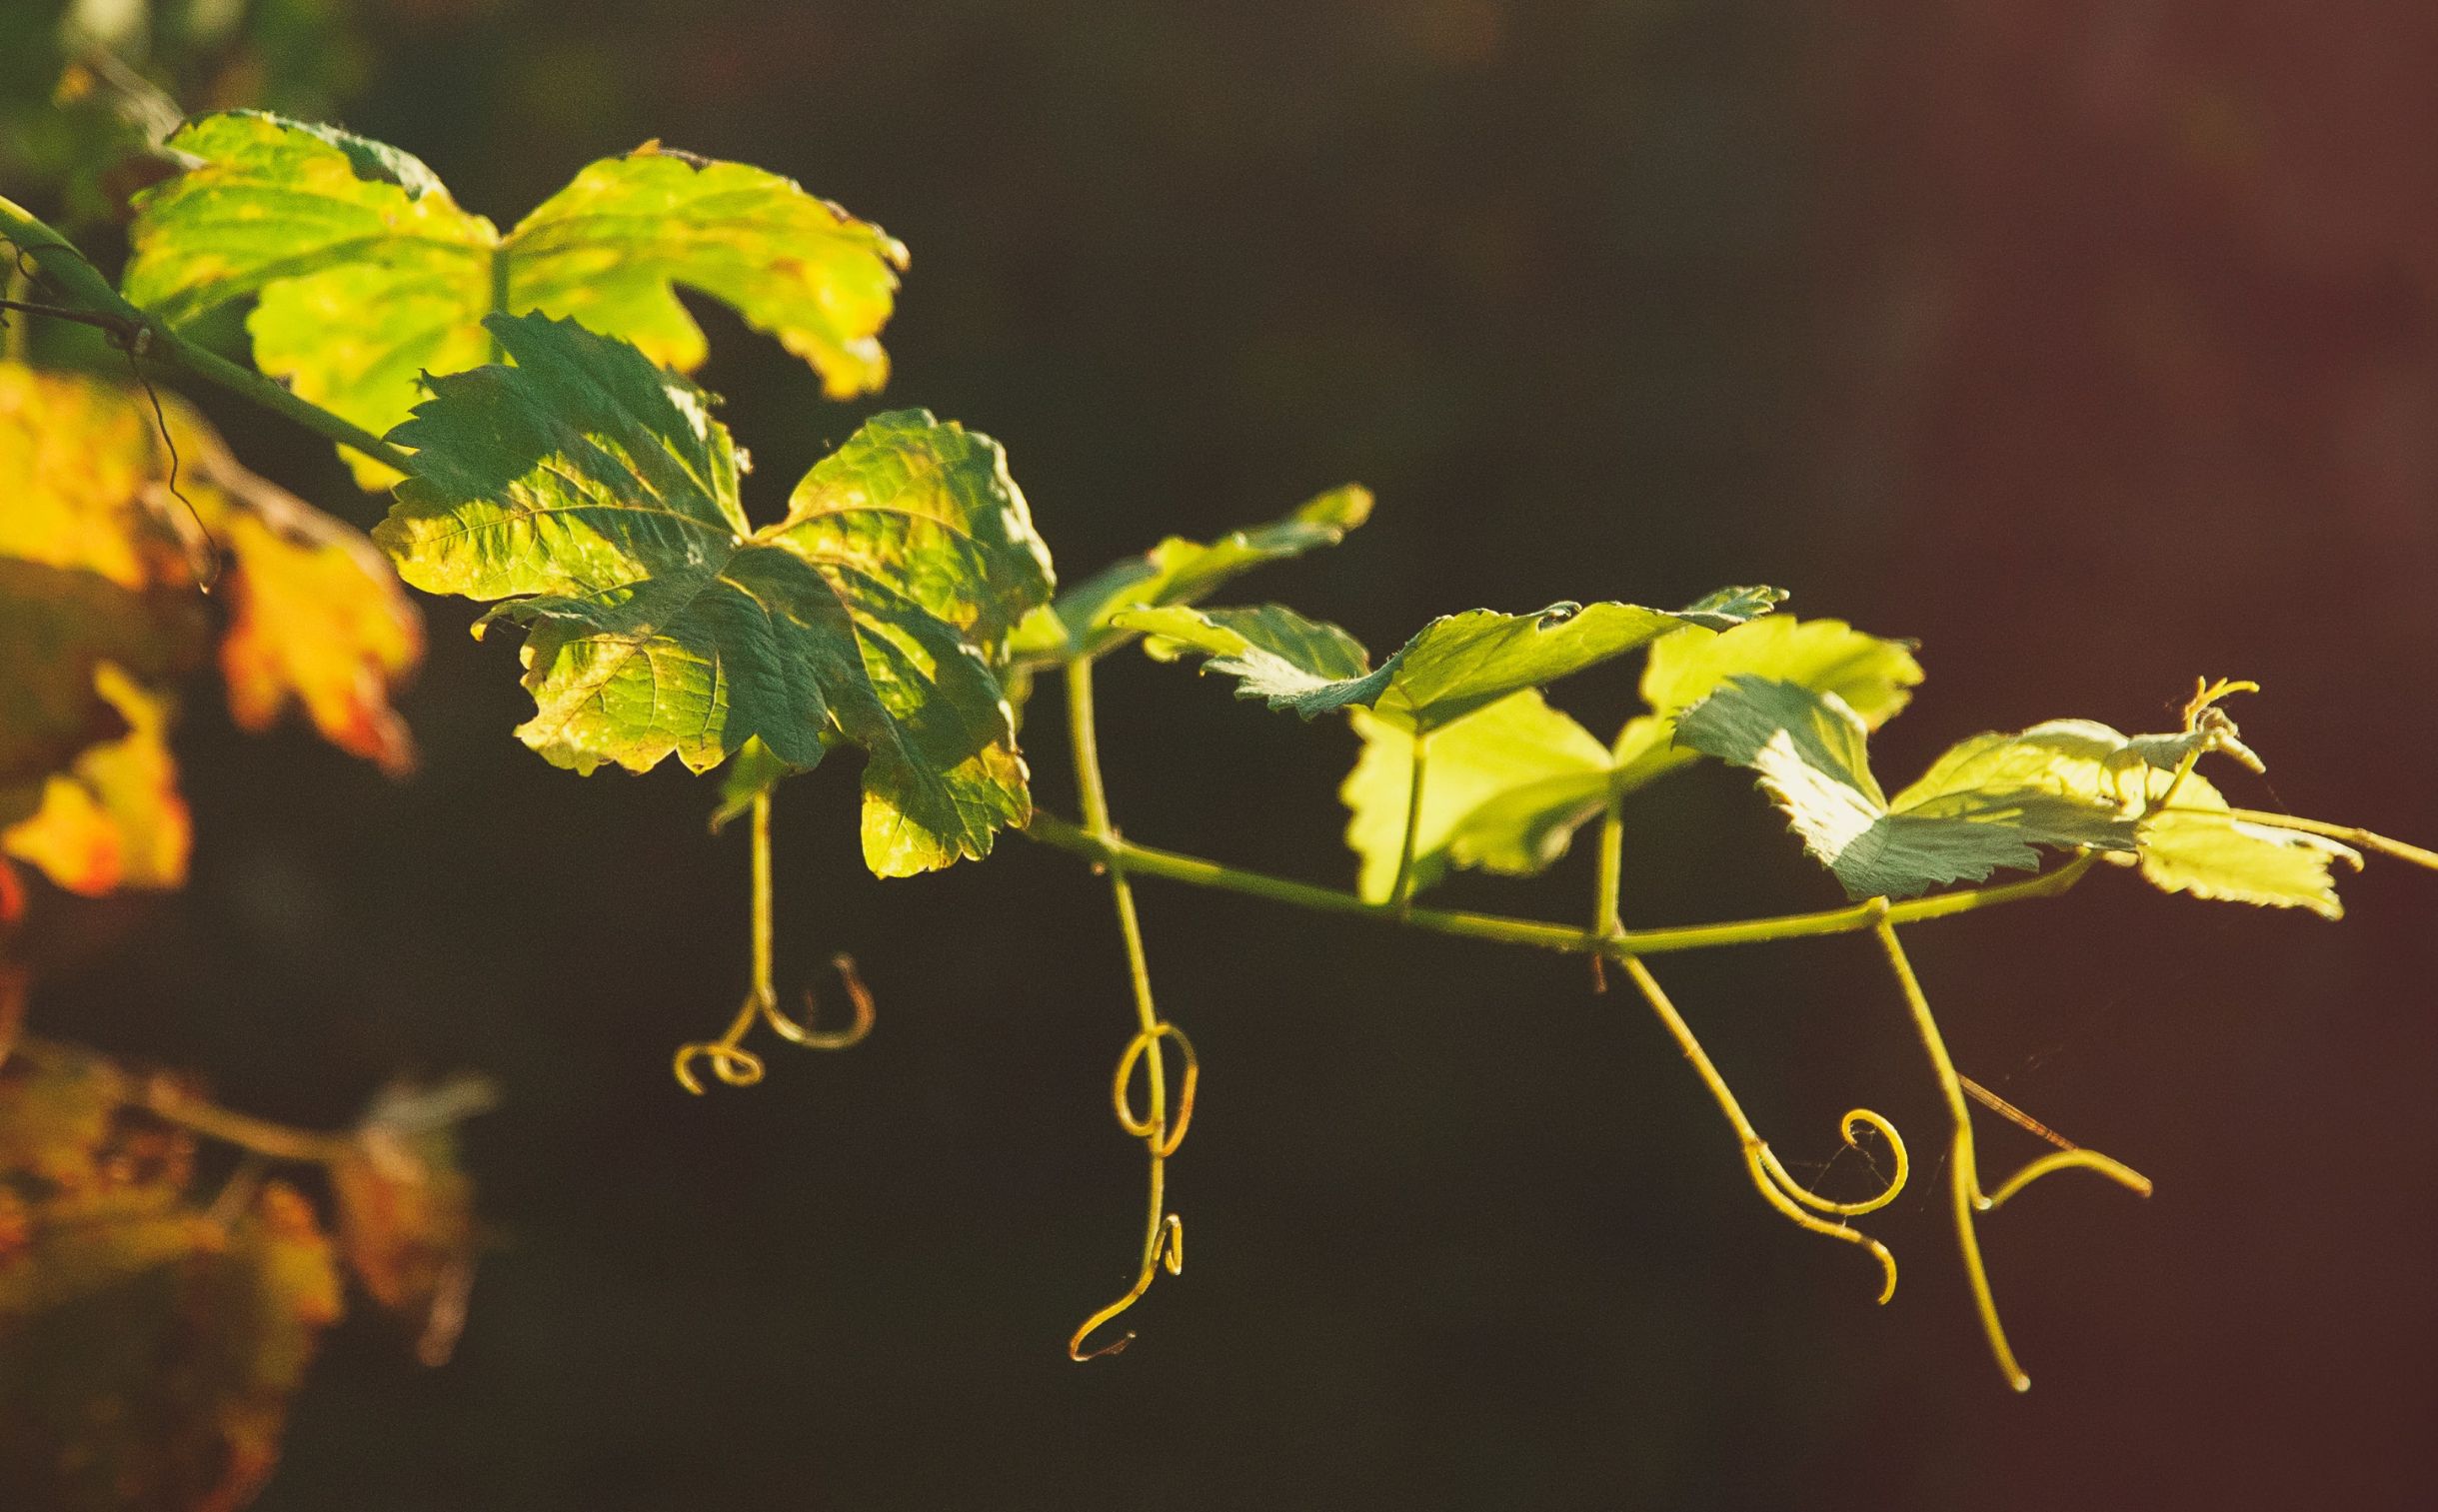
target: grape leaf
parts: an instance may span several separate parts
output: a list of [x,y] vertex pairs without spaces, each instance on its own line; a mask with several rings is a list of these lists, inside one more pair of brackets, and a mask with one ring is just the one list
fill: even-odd
[[[488,219],[461,210],[428,167],[405,153],[346,133],[249,111],[200,116],[168,141],[200,165],[138,196],[125,294],[180,327],[244,297],[258,300],[248,321],[257,365],[307,398],[378,434],[401,422],[419,399],[418,374],[464,371],[488,361],[487,313],[537,313],[569,317],[631,342],[660,364],[690,371],[705,359],[708,343],[674,293],[680,285],[719,299],[816,369],[835,398],[880,388],[888,373],[878,334],[889,318],[906,250],[882,231],[762,169],[645,147],[591,165],[503,237]],[[348,453],[368,488],[394,480],[388,469]]]
[[[1534,615],[1515,616],[1480,609],[1432,621],[1376,669],[1356,676],[1297,657],[1311,645],[1253,644],[1251,658],[1238,649],[1239,630],[1215,618],[1231,612],[1169,610],[1123,612],[1114,618],[1119,627],[1150,631],[1170,643],[1220,659],[1218,668],[1239,677],[1238,697],[1257,698],[1308,719],[1340,708],[1367,707],[1383,722],[1425,734],[1516,692],[1544,685],[1639,648],[1666,632],[1688,625],[1732,625],[1744,614],[1763,612],[1783,597],[1772,590],[1726,590],[1675,614],[1615,602],[1554,605]],[[1339,631],[1336,644],[1353,645]]]
[[818,764],[830,727],[867,752],[863,840],[866,860],[879,875],[905,875],[988,853],[995,828],[1026,821],[1031,807],[1009,708],[994,677],[995,648],[1053,586],[1049,559],[996,443],[913,410],[876,416],[797,485],[786,520],[756,531],[739,505],[737,455],[702,394],[628,344],[541,316],[492,316],[487,325],[514,363],[431,380],[433,395],[397,434],[417,452],[417,469],[375,536],[417,588],[498,602],[486,619],[527,625],[525,682],[538,707],[518,735],[553,763],[588,772],[606,760],[644,771],[673,754],[693,771],[709,770],[758,737],[777,760],[797,769]]
[[1753,769],[1812,854],[1829,867],[1852,897],[1910,896],[1947,882],[1984,879],[1997,867],[2035,868],[2038,845],[2134,851],[2136,824],[2112,802],[2062,783],[2043,783],[1996,750],[1965,759],[1941,758],[1922,779],[1889,799],[1868,769],[1864,721],[1839,698],[1780,681],[1738,675],[1677,718],[1677,739],[1701,753]]
[[2271,906],[2302,907],[2332,920],[2343,915],[2332,870],[2336,862],[2360,867],[2360,853],[2332,839],[2238,818],[2221,792],[2197,771],[2176,775],[2187,755],[2222,750],[2248,764],[2257,764],[2230,724],[2221,717],[2196,719],[2186,732],[2130,737],[2096,721],[2055,720],[2011,736],[1983,735],[1962,743],[1938,759],[1931,771],[1945,780],[2038,784],[2113,808],[2138,822],[2139,855],[2109,855],[2107,859],[2137,866],[2146,879],[2167,892]]
[[37,812],[0,830],[0,850],[37,866],[58,886],[81,895],[97,896],[123,888],[173,888],[184,884],[193,828],[166,739],[172,709],[109,663],[96,668],[96,692],[126,722],[127,734],[81,752],[67,770],[49,775]]
[[[1476,865],[1516,875],[1538,871],[1562,853],[1573,827],[1605,807],[1610,781],[1609,754],[1597,739],[1530,689],[1476,711],[1430,735],[1420,814],[1415,834],[1412,888],[1416,893],[1455,867]],[[1351,811],[1344,837],[1360,858],[1358,889],[1367,901],[1384,902],[1391,897],[1402,852],[1414,744],[1412,732],[1358,708],[1352,726],[1365,745],[1338,793]]]
[[1251,608],[1204,610],[1176,607],[1121,612],[1113,622],[1121,631],[1146,635],[1146,653],[1158,661],[1175,661],[1192,652],[1208,658],[1204,672],[1219,672],[1238,679],[1238,698],[1265,698],[1274,706],[1345,679],[1361,677],[1369,665],[1367,655],[1355,640],[1334,626],[1308,620],[1283,606],[1269,605]]
[[232,718],[238,728],[258,733],[272,728],[293,702],[329,743],[400,777],[415,766],[415,746],[404,721],[391,704],[392,690],[421,663],[422,622],[391,568],[364,537],[315,513],[249,511],[228,515],[221,538],[234,558],[227,589],[231,620],[220,646],[220,664]]
[[1612,745],[1613,760],[1624,788],[1639,785],[1695,759],[1698,753],[1673,741],[1674,718],[1734,676],[1745,675],[1789,682],[1814,691],[1835,694],[1873,731],[1902,711],[1923,675],[1908,643],[1869,636],[1838,620],[1769,616],[1717,633],[1687,628],[1652,643],[1640,690],[1652,713],[1631,720]]
[[[1430,733],[1421,819],[1415,835],[1415,891],[1456,867],[1478,867],[1508,875],[1536,874],[1563,855],[1576,828],[1605,809],[1610,793],[1626,793],[1697,758],[1697,752],[1671,744],[1675,716],[1735,673],[1750,673],[1840,695],[1873,729],[1901,710],[1922,675],[1907,646],[1858,633],[1839,621],[1768,616],[1719,632],[1689,625],[1653,641],[1640,687],[1653,712],[1630,720],[1612,747],[1604,747],[1574,720],[1546,706],[1536,693],[1517,694]],[[1345,839],[1361,858],[1360,889],[1374,901],[1386,899],[1401,855],[1414,738],[1412,731],[1362,712],[1353,722],[1365,748],[1339,791],[1350,812]]]
[[227,1227],[196,1210],[168,1204],[169,1191],[141,1191],[47,1203],[16,1254],[0,1253],[0,1479],[33,1506],[99,1512],[130,1507],[197,1509],[239,1507],[251,1502],[276,1464],[288,1403],[300,1385],[319,1336],[340,1316],[340,1292],[329,1246],[303,1197],[274,1181]]
[[[2324,837],[2238,819],[2220,790],[2196,773],[2188,773],[2167,807],[2151,814],[2141,825],[2141,875],[2166,892],[2270,906],[2302,907],[2333,921],[2343,916],[2332,869],[2339,860],[2359,870],[2363,856],[2351,847]],[[2171,776],[2153,774],[2153,797],[2163,797]]]
[[276,1461],[287,1404],[301,1383],[319,1335],[341,1315],[338,1275],[312,1207],[291,1187],[270,1181],[247,1202],[206,1208],[187,1193],[194,1167],[193,1136],[125,1110],[133,1077],[114,1063],[86,1051],[48,1045],[42,1055],[18,1055],[0,1074],[0,1484],[14,1493],[8,1505],[67,1509],[234,1508],[250,1502]]
[[1011,643],[1011,653],[1020,660],[1043,665],[1105,654],[1127,640],[1132,632],[1114,623],[1117,616],[1130,611],[1196,603],[1250,569],[1336,544],[1367,520],[1374,502],[1368,490],[1349,484],[1316,497],[1283,518],[1263,526],[1236,531],[1209,544],[1171,536],[1143,555],[1121,561],[1060,594],[1055,603],[1030,615]]

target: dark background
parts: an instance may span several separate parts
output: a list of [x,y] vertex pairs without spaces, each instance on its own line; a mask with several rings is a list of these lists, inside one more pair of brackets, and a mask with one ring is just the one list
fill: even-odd
[[[398,786],[294,733],[239,739],[200,696],[182,746],[201,834],[191,889],[163,902],[47,907],[42,1029],[210,1072],[228,1102],[336,1124],[397,1068],[486,1070],[509,1098],[469,1136],[498,1232],[457,1361],[427,1374],[367,1308],[329,1340],[264,1510],[988,1507],[2397,1507],[2432,1479],[2435,879],[2389,863],[2350,883],[2344,924],[2161,896],[2113,872],[2059,902],[1918,928],[1910,938],[1963,1070],[2157,1179],[2151,1202],[2069,1176],[1983,1222],[1996,1287],[2035,1389],[2005,1391],[1972,1320],[1945,1220],[1936,1098],[1886,975],[1852,938],[1663,961],[1661,972],[1779,1149],[1824,1160],[1846,1105],[1887,1110],[1923,1156],[1917,1185],[1877,1222],[1905,1269],[1885,1311],[1869,1263],[1764,1211],[1713,1108],[1637,1001],[1592,995],[1581,963],[1385,931],[1145,883],[1162,1002],[1203,1050],[1205,1095],[1171,1181],[1193,1262],[1150,1294],[1124,1359],[1069,1365],[1066,1335],[1132,1275],[1143,1155],[1111,1122],[1105,1083],[1133,1024],[1105,887],[1069,858],[1008,837],[988,864],[884,885],[857,864],[850,761],[790,787],[779,808],[782,982],[852,949],[881,1000],[879,1031],[851,1055],[775,1053],[765,1085],[691,1100],[668,1077],[668,1051],[725,1023],[745,971],[743,842],[704,836],[709,786],[674,773],[575,780],[522,749],[511,647],[467,640],[468,608],[433,602],[431,664],[406,702],[426,762]],[[1923,641],[1929,685],[1875,747],[1898,777],[1959,736],[2068,714],[2163,729],[2196,672],[2258,678],[2236,712],[2276,785],[2227,776],[2235,796],[2429,839],[2438,464],[2438,23],[2425,8],[2374,4],[1177,3],[391,3],[361,8],[336,92],[346,124],[424,156],[468,206],[507,224],[590,160],[649,138],[782,170],[912,246],[887,395],[853,408],[720,311],[707,381],[760,466],[748,502],[762,513],[869,409],[920,403],[1000,437],[1070,580],[1171,530],[1206,537],[1352,478],[1379,491],[1372,527],[1252,586],[1390,647],[1435,612],[1610,597],[1671,604],[1728,581],[1788,586],[1796,609]],[[1103,674],[1103,735],[1118,817],[1137,836],[1318,879],[1350,878],[1332,791],[1354,746],[1128,654]],[[1836,900],[1739,774],[1699,769],[1636,802],[1627,921],[1698,921]],[[342,513],[375,518],[317,443],[221,409],[248,459]],[[1450,900],[1573,919],[1590,887],[1580,851],[1540,884],[1453,884]],[[1028,734],[1041,801],[1074,812],[1053,688]],[[1630,668],[1565,685],[1557,701],[1605,730],[1632,704]],[[1986,1165],[2035,1149],[1993,1122]]]

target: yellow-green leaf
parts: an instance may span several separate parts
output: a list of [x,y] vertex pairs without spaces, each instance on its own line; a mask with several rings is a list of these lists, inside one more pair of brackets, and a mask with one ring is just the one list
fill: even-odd
[[[814,367],[838,398],[879,388],[888,373],[878,334],[890,316],[905,249],[878,229],[764,170],[646,147],[590,166],[503,237],[488,219],[460,210],[429,168],[405,153],[335,130],[247,111],[198,117],[173,136],[168,146],[200,161],[192,170],[139,195],[125,290],[131,300],[182,326],[242,298],[258,301],[248,323],[257,365],[307,398],[378,434],[403,421],[419,397],[418,375],[464,371],[487,361],[486,314],[535,312],[569,317],[632,342],[660,364],[690,370],[706,357],[706,339],[675,297],[680,285],[720,299]],[[394,480],[386,468],[350,454],[368,488]]]
[[[1922,673],[1906,645],[1858,633],[1839,621],[1770,616],[1720,630],[1683,626],[1651,642],[1641,688],[1653,712],[1630,720],[1611,749],[1533,694],[1516,695],[1446,725],[1429,734],[1421,826],[1416,835],[1416,891],[1450,867],[1477,866],[1503,874],[1536,874],[1563,855],[1577,826],[1602,812],[1611,793],[1624,794],[1697,758],[1697,752],[1673,744],[1674,717],[1736,673],[1776,678],[1841,697],[1872,729],[1901,710]],[[1394,723],[1364,715],[1354,721],[1365,750],[1339,793],[1351,811],[1346,840],[1359,854],[1365,895],[1384,899],[1401,852],[1414,736]]]
[[1399,727],[1427,733],[1516,692],[1545,685],[1640,648],[1664,633],[1689,625],[1723,627],[1765,610],[1784,597],[1772,589],[1723,590],[1683,611],[1668,613],[1620,603],[1558,604],[1523,617],[1479,609],[1432,621],[1374,671],[1345,674],[1343,648],[1355,645],[1339,631],[1324,643],[1304,638],[1251,648],[1261,655],[1243,656],[1240,635],[1220,622],[1230,611],[1158,610],[1120,613],[1114,624],[1155,634],[1171,645],[1220,659],[1214,667],[1239,678],[1238,697],[1258,699],[1306,718],[1358,706]]
[[814,766],[832,730],[865,751],[865,859],[881,875],[909,874],[989,852],[993,831],[1030,815],[1025,769],[993,666],[1007,633],[1052,591],[1050,561],[996,443],[918,411],[877,416],[797,485],[786,520],[756,531],[739,504],[737,454],[700,392],[627,345],[558,320],[494,316],[489,327],[515,363],[442,378],[399,438],[417,451],[417,468],[376,537],[416,587],[498,602],[487,621],[512,620],[530,628],[523,656],[538,711],[518,735],[552,762],[587,772],[605,760],[643,771],[673,755],[697,772],[716,766],[756,738],[786,766]]
[[1984,879],[1998,867],[2034,868],[2039,845],[2131,851],[2136,847],[2135,823],[2117,804],[2064,783],[2049,783],[1993,752],[1965,760],[1941,759],[1924,778],[1888,799],[1868,768],[1865,724],[1840,698],[1782,682],[1737,675],[1678,718],[1678,739],[1702,753],[1752,769],[1811,853],[1832,870],[1852,897],[1910,896],[1947,882]]
[[[1453,866],[1478,866],[1507,874],[1527,874],[1543,868],[1562,852],[1574,826],[1603,808],[1609,787],[1610,767],[1607,750],[1575,721],[1550,707],[1536,690],[1508,697],[1430,734],[1419,821],[1414,842],[1413,891],[1428,886]],[[1410,730],[1363,710],[1355,710],[1352,725],[1364,743],[1362,754],[1338,791],[1351,813],[1344,837],[1360,858],[1358,888],[1367,900],[1381,902],[1390,898],[1402,852],[1415,736]]]
[[[2354,848],[2325,837],[2237,818],[2216,786],[2193,772],[2176,789],[2170,806],[2145,818],[2140,831],[2140,871],[2163,891],[2260,905],[2304,908],[2332,920],[2343,917],[2332,868],[2338,861],[2359,870],[2363,857]],[[2171,776],[2162,772],[2154,776],[2153,787],[2162,796]]]
[[1120,562],[1060,594],[1055,603],[1031,615],[1011,643],[1011,653],[1019,659],[1043,665],[1102,654],[1123,644],[1131,633],[1114,621],[1129,611],[1197,603],[1250,569],[1336,544],[1367,520],[1374,502],[1368,490],[1349,484],[1316,497],[1283,518],[1260,527],[1236,531],[1208,544],[1171,536],[1143,555]]

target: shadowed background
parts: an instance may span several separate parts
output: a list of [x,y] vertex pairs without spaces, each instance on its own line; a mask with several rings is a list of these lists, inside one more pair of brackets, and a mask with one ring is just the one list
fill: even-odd
[[[1888,1111],[1922,1157],[1915,1188],[1877,1222],[1905,1269],[1884,1311],[1869,1262],[1764,1210],[1714,1109],[1635,999],[1593,995],[1581,962],[1395,933],[1144,882],[1162,1003],[1203,1052],[1203,1100],[1170,1180],[1193,1260],[1128,1319],[1145,1335],[1122,1360],[1067,1364],[1067,1333],[1129,1280],[1140,1241],[1142,1150],[1112,1124],[1106,1078],[1133,1025],[1106,887],[1071,859],[1008,837],[987,865],[881,884],[855,858],[852,760],[788,786],[779,803],[782,988],[851,949],[881,1001],[879,1031],[850,1055],[774,1051],[763,1086],[690,1099],[668,1077],[669,1049],[724,1025],[744,981],[743,836],[707,839],[708,783],[556,772],[509,738],[524,709],[509,644],[468,641],[469,607],[428,601],[435,651],[405,707],[425,751],[421,775],[395,786],[296,733],[249,741],[198,697],[181,747],[200,833],[192,888],[171,900],[50,908],[42,1029],[213,1074],[224,1101],[301,1121],[339,1123],[395,1068],[486,1070],[509,1100],[468,1132],[499,1233],[457,1361],[425,1373],[369,1312],[335,1332],[299,1405],[266,1512],[835,1507],[2400,1507],[2431,1480],[2434,879],[2388,864],[2348,884],[2345,923],[2162,897],[2111,871],[2059,902],[1922,927],[1907,936],[1963,1071],[2157,1180],[2151,1202],[2068,1176],[1983,1222],[1994,1282],[2035,1389],[2004,1391],[1973,1323],[1945,1219],[1936,1095],[1886,974],[1853,938],[1662,962],[1660,974],[1789,1160],[1825,1160],[1845,1106]],[[2159,730],[2199,672],[2263,682],[2235,711],[2275,787],[2228,776],[2235,797],[2429,838],[2438,467],[2438,20],[2381,5],[1494,4],[1492,0],[804,4],[390,0],[361,7],[333,91],[344,123],[428,160],[467,207],[508,223],[588,161],[647,139],[771,167],[881,223],[913,248],[884,397],[855,407],[715,308],[707,382],[757,463],[747,506],[770,519],[799,473],[876,408],[920,403],[1000,438],[1070,581],[1171,531],[1203,538],[1358,479],[1381,508],[1348,544],[1247,585],[1389,648],[1436,612],[1612,597],[1675,604],[1725,582],[1787,586],[1794,611],[1922,640],[1929,684],[1875,746],[1894,776],[1968,733],[2070,714]],[[1351,878],[1332,789],[1355,754],[1342,724],[1303,727],[1128,653],[1102,674],[1102,737],[1118,819],[1135,836],[1313,878]],[[1637,799],[1629,828],[1628,923],[1697,921],[1837,900],[1739,773],[1700,768]],[[362,524],[376,516],[318,443],[214,403],[249,462]],[[1591,887],[1582,847],[1544,882],[1447,886],[1450,901],[1574,919]],[[1074,813],[1054,686],[1027,731],[1039,800]],[[1630,667],[1563,684],[1554,701],[1604,730],[1632,707]],[[1992,1122],[1985,1164],[2034,1150]]]

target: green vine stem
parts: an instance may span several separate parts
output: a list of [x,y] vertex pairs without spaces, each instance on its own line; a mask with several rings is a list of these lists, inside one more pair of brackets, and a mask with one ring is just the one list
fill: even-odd
[[1863,932],[1885,917],[1901,924],[1945,918],[2011,902],[2058,895],[2073,886],[2096,864],[2096,856],[2083,854],[2051,871],[2013,883],[1951,891],[1891,904],[1880,898],[1835,909],[1715,923],[1610,931],[1486,913],[1372,903],[1351,892],[1294,880],[1091,831],[1038,808],[1024,833],[1032,839],[1129,873],[1251,896],[1311,911],[1347,915],[1444,934],[1619,960],[1676,951]]
[[[1132,1330],[1105,1344],[1087,1350],[1087,1340],[1133,1307],[1148,1291],[1162,1267],[1172,1275],[1181,1274],[1184,1261],[1183,1218],[1167,1209],[1164,1168],[1182,1143],[1190,1125],[1200,1068],[1190,1041],[1177,1026],[1162,1019],[1156,1006],[1140,920],[1126,861],[1114,853],[1104,860],[1127,955],[1138,1029],[1120,1058],[1111,1089],[1119,1125],[1131,1136],[1144,1140],[1148,1156],[1148,1215],[1141,1262],[1135,1280],[1121,1297],[1088,1317],[1069,1340],[1069,1357],[1078,1362],[1120,1353],[1137,1337]],[[1068,707],[1073,762],[1080,800],[1090,835],[1107,847],[1123,847],[1113,824],[1098,750],[1092,659],[1080,658],[1067,665]],[[1174,1040],[1185,1063],[1172,1125],[1163,1042]],[[1136,1114],[1129,1091],[1137,1064],[1145,1070],[1144,1112]]]
[[10,244],[36,267],[44,279],[75,303],[74,310],[59,313],[100,326],[137,359],[155,358],[285,417],[334,442],[348,446],[400,472],[412,471],[411,455],[297,395],[282,386],[182,338],[124,299],[72,243],[14,202],[0,196],[0,243]]
[[[0,319],[0,325],[5,325],[4,335],[0,335],[0,358],[12,363],[24,363],[29,359],[30,333],[25,321]],[[28,267],[12,261],[5,289],[6,303],[12,307],[23,305],[32,291]]]
[[[1623,820],[1613,797],[1601,820],[1594,903],[1589,926],[1414,905],[1415,862],[1425,770],[1424,736],[1416,733],[1398,869],[1388,902],[1125,840],[1112,822],[1097,750],[1091,657],[1069,664],[1069,713],[1083,824],[1038,810],[1022,832],[1108,872],[1133,984],[1137,1029],[1118,1061],[1111,1096],[1121,1128],[1147,1146],[1149,1204],[1141,1266],[1128,1292],[1086,1320],[1068,1346],[1077,1360],[1120,1351],[1134,1334],[1087,1351],[1087,1340],[1138,1302],[1161,1270],[1183,1269],[1183,1220],[1166,1208],[1165,1169],[1190,1125],[1200,1068],[1190,1040],[1157,1012],[1131,879],[1140,875],[1448,935],[1588,956],[1600,986],[1605,963],[1621,963],[1735,1130],[1751,1180],[1774,1209],[1804,1228],[1867,1248],[1885,1268],[1884,1301],[1896,1278],[1888,1251],[1842,1221],[1883,1207],[1907,1180],[1908,1156],[1893,1127],[1866,1108],[1846,1113],[1840,1129],[1849,1147],[1864,1126],[1877,1130],[1895,1150],[1896,1174],[1880,1194],[1840,1203],[1805,1189],[1761,1140],[1713,1063],[1644,962],[1645,957],[1679,951],[1872,931],[1891,965],[1939,1083],[1953,1128],[1948,1171],[1959,1242],[1986,1336],[2008,1380],[2019,1390],[2028,1384],[2003,1335],[1978,1245],[1973,1215],[1994,1209],[2035,1180],[2061,1169],[2087,1169],[2146,1196],[2148,1180],[2115,1160],[2073,1144],[1957,1072],[1896,933],[1899,927],[2066,892],[2099,858],[2086,851],[2052,870],[2022,880],[1891,902],[1881,897],[1839,908],[1710,923],[1627,930],[1617,916]],[[0,197],[0,248],[15,254],[4,305],[9,311],[76,321],[99,328],[136,361],[150,360],[221,388],[404,474],[413,472],[413,456],[246,368],[188,341],[124,299],[74,245],[20,206]],[[850,1028],[824,1032],[791,1018],[778,1009],[774,980],[770,795],[752,804],[752,986],[723,1036],[678,1049],[673,1069],[688,1091],[704,1091],[692,1068],[706,1058],[720,1081],[743,1086],[763,1078],[763,1061],[743,1043],[758,1021],[794,1043],[835,1049],[858,1042],[873,1026],[873,1003],[848,956],[835,957],[856,1015]],[[121,1074],[127,1102],[170,1122],[269,1159],[328,1161],[353,1147],[347,1137],[299,1131],[218,1108],[165,1080]],[[1980,1185],[1967,1098],[1975,1098],[2057,1146],[1985,1194]],[[2438,852],[2353,827],[2256,809],[2232,809],[2239,821],[2320,835],[2438,870]],[[2200,752],[2193,749],[2145,813],[2171,810]],[[2218,699],[2250,685],[2203,684],[2186,712],[2190,731]],[[26,1056],[78,1053],[30,1039],[16,1046]],[[12,320],[5,353],[22,359],[26,330]],[[1173,1099],[1166,1053],[1173,1046],[1183,1064]],[[1146,1079],[1140,1110],[1131,1090],[1138,1066]],[[34,284],[67,303],[33,304]]]
[[[2289,814],[2245,808],[2233,808],[2231,816],[2240,821],[2310,833],[2379,852],[2433,870],[2438,870],[2438,852],[2359,827],[2331,823]],[[2163,804],[2155,811],[2206,812],[2210,810],[2176,807]]]
[[[1623,850],[1622,794],[1612,791],[1608,797],[1598,832],[1592,928],[1606,940],[1621,937],[1625,932],[1619,912]],[[1606,992],[1605,954],[1594,954],[1590,960],[1594,991]]]
[[1410,741],[1409,779],[1398,863],[1391,890],[1391,904],[1401,914],[1409,912],[1415,883],[1414,866],[1424,793],[1428,732],[1417,728]]

